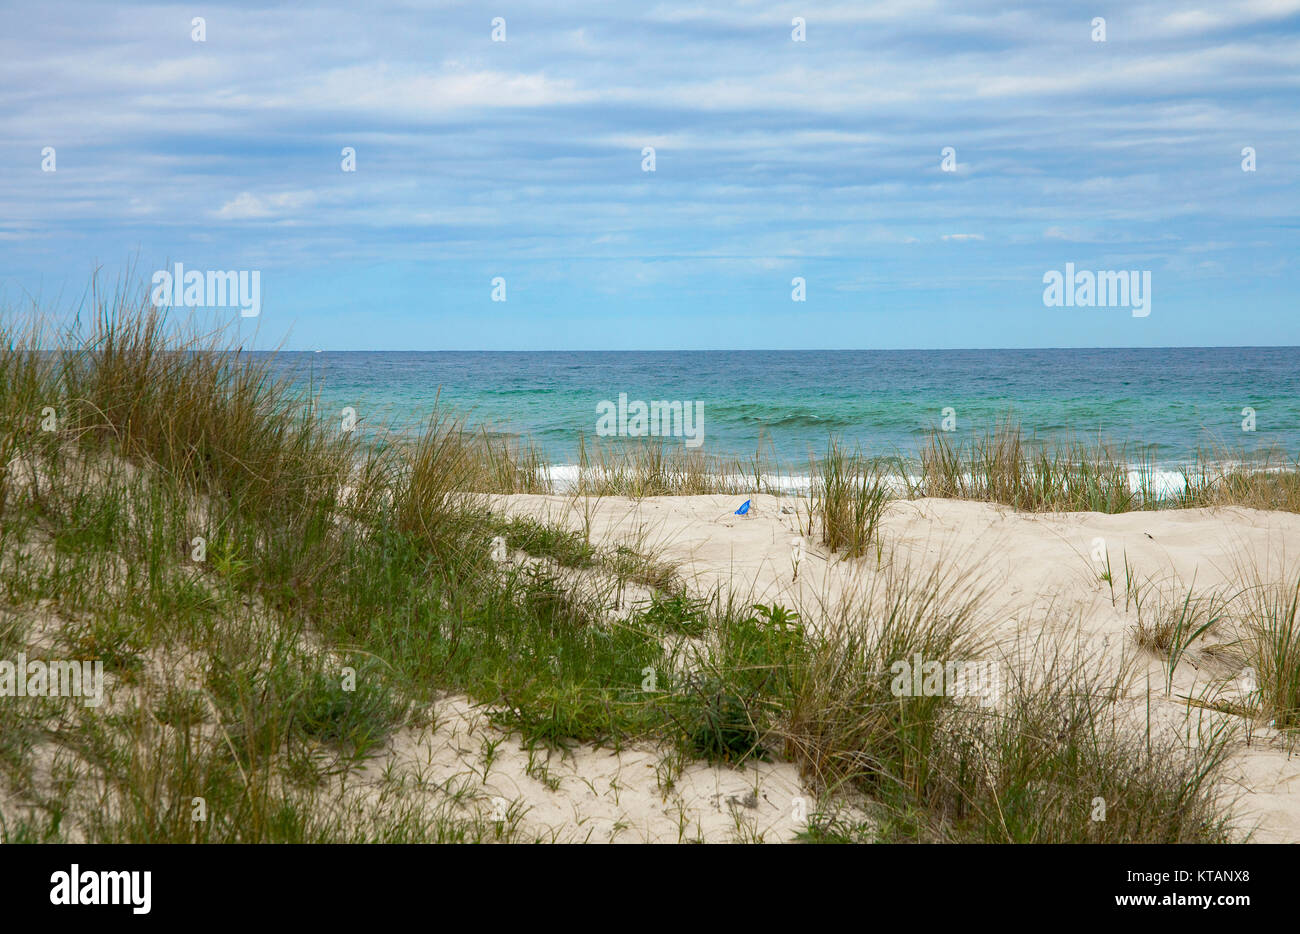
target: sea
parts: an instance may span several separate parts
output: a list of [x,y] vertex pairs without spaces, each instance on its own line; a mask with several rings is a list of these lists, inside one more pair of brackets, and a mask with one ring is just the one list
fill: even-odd
[[316,388],[324,411],[351,409],[357,421],[373,432],[418,432],[435,411],[457,415],[472,426],[530,441],[557,467],[576,464],[580,442],[609,441],[642,429],[634,417],[637,402],[679,402],[700,421],[688,438],[679,420],[660,426],[658,439],[720,457],[752,460],[756,454],[784,465],[806,464],[833,440],[866,454],[914,457],[934,428],[949,428],[957,441],[1012,417],[1032,440],[1106,441],[1133,458],[1173,472],[1202,455],[1271,453],[1294,461],[1300,453],[1300,347],[1224,347],[1115,349],[518,352],[362,351],[279,352],[273,364],[299,383]]

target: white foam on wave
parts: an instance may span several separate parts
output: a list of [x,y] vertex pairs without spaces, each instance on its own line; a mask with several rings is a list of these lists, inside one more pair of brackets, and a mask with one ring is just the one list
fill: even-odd
[[[1159,470],[1130,465],[1128,472],[1129,488],[1135,493],[1143,490],[1145,484],[1159,499],[1180,498],[1187,489],[1186,476],[1180,470]],[[572,492],[584,478],[590,485],[599,485],[600,481],[619,477],[618,471],[592,467],[584,468],[576,464],[560,464],[547,467],[547,474],[553,489],[558,493]],[[763,492],[785,495],[806,496],[810,491],[813,479],[807,475],[761,474],[760,487]],[[920,482],[920,476],[891,474],[883,478],[890,493],[897,496],[905,495]],[[724,488],[736,491],[754,490],[754,479],[753,475],[725,474],[712,477]],[[972,476],[966,473],[965,478],[969,482]]]

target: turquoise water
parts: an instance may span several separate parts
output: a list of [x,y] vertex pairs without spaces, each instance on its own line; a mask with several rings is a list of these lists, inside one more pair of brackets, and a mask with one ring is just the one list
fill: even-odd
[[[956,351],[446,352],[362,352],[282,353],[275,362],[299,379],[317,379],[326,409],[352,407],[364,426],[410,430],[427,418],[440,394],[442,405],[494,430],[532,438],[556,464],[574,462],[579,436],[596,437],[601,402],[668,400],[702,404],[703,428],[699,449],[708,454],[749,457],[761,448],[785,464],[804,463],[810,451],[822,451],[831,434],[875,454],[913,453],[931,428],[941,425],[946,407],[954,410],[958,434],[987,427],[1010,410],[1031,435],[1124,442],[1136,461],[1143,446],[1153,445],[1162,468],[1187,463],[1198,449],[1218,444],[1249,451],[1273,448],[1293,458],[1300,454],[1300,348],[1234,348]],[[1255,431],[1241,430],[1246,406],[1255,410]]]

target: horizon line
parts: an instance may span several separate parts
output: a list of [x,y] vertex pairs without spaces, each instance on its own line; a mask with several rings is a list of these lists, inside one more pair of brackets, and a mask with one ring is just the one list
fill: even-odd
[[588,348],[580,349],[558,348],[509,349],[469,348],[392,349],[388,348],[360,349],[325,348],[296,349],[280,348],[262,349],[240,348],[245,352],[268,353],[525,353],[777,353],[944,352],[1126,350],[1211,350],[1244,349],[1300,349],[1300,344],[1231,344],[1223,345],[1087,346],[1015,347],[994,347],[824,348],[640,348]]

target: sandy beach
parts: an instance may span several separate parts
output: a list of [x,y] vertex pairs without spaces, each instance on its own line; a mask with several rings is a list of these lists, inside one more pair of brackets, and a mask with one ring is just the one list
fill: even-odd
[[[1162,661],[1135,643],[1136,610],[1125,609],[1122,578],[1115,600],[1093,555],[1100,539],[1117,568],[1126,556],[1134,574],[1159,595],[1237,589],[1246,573],[1292,580],[1300,550],[1300,515],[1238,508],[1176,510],[1105,515],[1092,513],[1029,514],[986,503],[927,499],[889,503],[882,538],[890,560],[919,574],[941,562],[988,596],[979,627],[1013,655],[1015,643],[1057,631],[1063,639],[1078,638],[1101,659],[1136,661],[1137,681],[1149,680],[1149,690],[1134,694],[1133,717],[1144,718],[1148,701],[1153,723],[1178,731],[1220,715],[1187,705],[1186,698],[1218,684],[1231,688],[1236,672],[1214,664],[1213,653],[1189,651],[1177,667],[1169,691]],[[843,560],[808,541],[795,579],[791,541],[800,537],[801,499],[754,495],[748,517],[733,514],[743,499],[735,496],[675,496],[643,499],[512,495],[493,498],[496,509],[583,530],[602,548],[633,541],[677,566],[695,594],[731,593],[747,603],[776,602],[797,609],[809,626],[834,617],[861,595],[872,574],[881,573],[873,560]],[[1224,793],[1235,798],[1238,832],[1260,842],[1300,842],[1300,760],[1278,732],[1261,726],[1235,742]],[[766,806],[752,816],[766,825],[768,840],[789,839],[799,828],[780,813],[799,788],[797,775],[779,767],[740,773],[702,766],[693,773],[686,807],[696,825],[731,831],[727,790],[755,785]],[[601,819],[638,828],[650,839],[669,834],[667,809],[654,788],[647,762],[635,753],[623,756],[618,781],[634,791]],[[579,829],[555,797],[535,788],[528,799],[539,803],[535,818],[567,837]],[[604,775],[613,767],[609,750],[575,750],[567,760],[575,785],[592,772]],[[567,801],[578,813],[588,813],[591,794]],[[528,785],[515,755],[514,776],[496,781]]]

